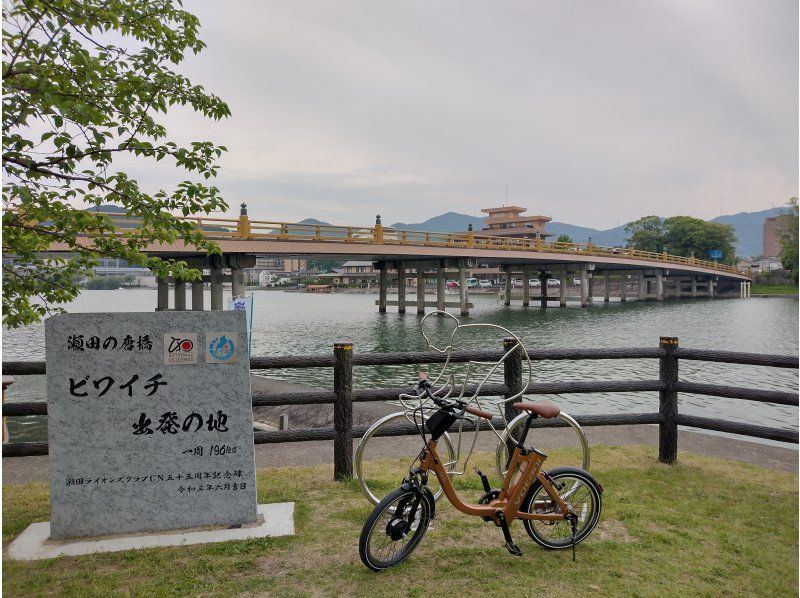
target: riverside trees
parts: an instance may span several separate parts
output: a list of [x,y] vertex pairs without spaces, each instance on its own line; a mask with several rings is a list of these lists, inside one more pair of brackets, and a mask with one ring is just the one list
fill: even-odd
[[[140,160],[167,161],[205,180],[217,175],[216,161],[226,148],[201,140],[182,147],[167,138],[166,128],[159,120],[171,106],[184,106],[215,120],[231,115],[227,104],[174,70],[188,52],[199,53],[206,45],[198,38],[199,20],[170,0],[26,0],[3,7],[3,162],[4,177],[3,254],[16,257],[16,264],[3,264],[3,324],[13,327],[36,321],[54,309],[50,304],[69,302],[80,292],[77,281],[90,274],[99,256],[123,259],[132,264],[149,267],[159,275],[194,280],[202,274],[183,263],[146,256],[141,251],[152,241],[182,241],[214,253],[219,249],[194,227],[171,216],[172,211],[188,216],[227,208],[217,188],[191,179],[181,182],[174,189],[149,192],[115,164],[115,159],[128,155]],[[119,205],[138,226],[110,235],[114,227],[106,214],[85,210],[109,203]],[[72,253],[69,259],[42,255],[56,241]],[[93,236],[79,238],[86,231]]]
[[718,261],[731,265],[736,261],[735,250],[736,235],[732,226],[710,222],[687,216],[677,216],[665,219],[651,214],[626,225],[625,229],[629,236],[626,240],[630,246],[643,251],[661,252],[665,251],[671,254],[688,257],[694,256],[700,259],[709,259],[710,251],[721,250],[722,256]]

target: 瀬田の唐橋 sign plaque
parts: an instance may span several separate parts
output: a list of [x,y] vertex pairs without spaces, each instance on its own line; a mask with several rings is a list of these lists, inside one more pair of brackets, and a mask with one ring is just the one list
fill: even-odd
[[256,521],[256,497],[249,365],[245,317],[242,312],[186,312],[63,314],[46,321],[47,388],[51,479],[51,538],[59,538],[251,523]]

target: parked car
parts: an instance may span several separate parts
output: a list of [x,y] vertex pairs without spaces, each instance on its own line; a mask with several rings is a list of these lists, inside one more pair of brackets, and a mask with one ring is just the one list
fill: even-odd
[[447,288],[454,289],[459,288],[459,283],[455,280],[450,279],[452,280],[447,280],[446,283]]
[[541,281],[538,279],[530,279],[529,281],[529,285],[533,287],[540,287],[541,285]]
[[573,278],[573,284],[579,286],[580,286],[581,282],[581,279],[579,278]]
[[523,284],[522,280],[515,279],[511,278],[511,284],[513,288],[520,288],[524,285]]
[[552,286],[553,287],[560,287],[560,281],[561,280],[557,279],[550,278],[547,282],[548,287]]
[[477,279],[475,278],[468,278],[467,277],[466,282],[468,288],[473,288],[478,287],[479,284]]
[[479,287],[483,288],[487,288],[492,286],[492,282],[488,280],[480,280],[478,284],[479,284]]

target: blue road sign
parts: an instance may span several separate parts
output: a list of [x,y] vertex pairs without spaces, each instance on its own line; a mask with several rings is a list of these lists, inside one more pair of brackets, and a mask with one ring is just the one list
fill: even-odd
[[717,259],[721,259],[723,254],[722,250],[716,249],[714,250],[710,250],[709,253],[709,258],[713,260]]

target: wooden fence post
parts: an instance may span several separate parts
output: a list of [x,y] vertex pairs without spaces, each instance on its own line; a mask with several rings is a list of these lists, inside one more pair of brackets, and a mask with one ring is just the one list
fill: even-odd
[[665,386],[659,393],[659,414],[665,418],[664,422],[659,424],[659,462],[671,464],[677,460],[677,451],[678,431],[676,421],[678,413],[677,391],[674,386],[678,379],[678,360],[674,353],[678,346],[678,337],[660,337],[659,345],[667,353],[659,359],[659,379]]
[[[508,354],[504,362],[504,383],[508,389],[504,397],[508,398],[520,392],[523,388],[522,377],[522,352],[515,338],[503,338],[503,351]],[[513,409],[511,401],[505,404],[505,418],[508,423],[521,412]],[[507,441],[509,459],[512,454],[514,445],[510,437]],[[513,347],[518,347],[517,349],[512,351]],[[520,402],[519,398],[514,402]]]
[[334,370],[334,392],[335,396],[334,409],[334,426],[336,434],[334,441],[334,480],[345,480],[351,478],[353,473],[352,432],[352,377],[353,347],[352,343],[335,343],[334,348],[335,363]]

